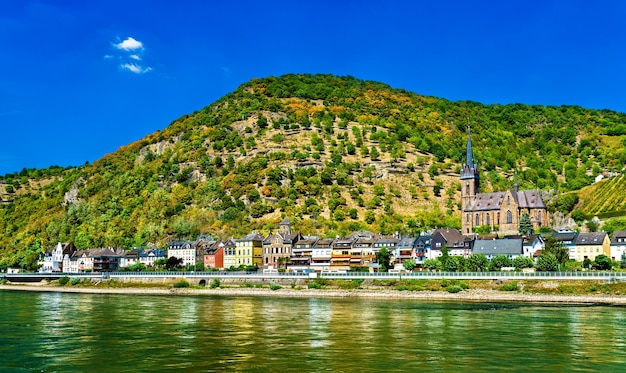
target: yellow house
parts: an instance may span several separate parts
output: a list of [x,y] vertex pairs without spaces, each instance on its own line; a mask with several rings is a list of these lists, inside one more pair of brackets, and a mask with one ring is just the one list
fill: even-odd
[[236,240],[235,255],[234,261],[236,266],[244,265],[249,266],[253,265],[262,266],[262,246],[264,237],[254,231],[253,233],[249,234],[242,238]]
[[603,254],[610,257],[610,240],[608,234],[605,232],[592,232],[588,233],[579,233],[575,243],[575,249],[576,261],[582,262],[586,259],[592,260],[593,262],[598,255]]

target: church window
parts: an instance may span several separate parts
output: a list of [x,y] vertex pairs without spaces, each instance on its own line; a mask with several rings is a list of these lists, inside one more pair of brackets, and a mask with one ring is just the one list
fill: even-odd
[[507,196],[507,204],[510,204],[510,196]]
[[490,214],[487,214],[486,217],[486,225],[490,225]]
[[500,221],[500,212],[497,212],[496,219],[496,221],[499,225]]
[[475,219],[475,225],[478,226],[480,225],[479,214],[476,214]]
[[471,217],[470,219],[470,214],[466,214],[466,222],[469,223],[470,223]]
[[506,223],[508,224],[512,224],[512,215],[511,211],[507,211],[506,216]]
[[466,182],[466,195],[470,195],[470,187],[469,182]]

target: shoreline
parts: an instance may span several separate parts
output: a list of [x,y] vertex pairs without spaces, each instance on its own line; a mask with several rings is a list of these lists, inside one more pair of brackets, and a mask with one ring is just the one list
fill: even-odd
[[601,294],[595,295],[568,295],[540,294],[513,292],[506,292],[495,290],[473,289],[467,290],[457,293],[450,293],[442,291],[422,291],[416,292],[392,290],[370,290],[366,289],[352,290],[324,289],[305,289],[297,290],[284,288],[276,290],[272,290],[268,288],[221,288],[209,289],[173,288],[104,288],[37,285],[11,284],[13,285],[0,285],[0,291],[25,291],[94,294],[151,295],[198,296],[254,296],[277,297],[310,298],[359,298],[382,299],[401,299],[427,301],[461,301],[486,303],[509,302],[574,305],[603,305],[626,306],[626,296],[618,296]]

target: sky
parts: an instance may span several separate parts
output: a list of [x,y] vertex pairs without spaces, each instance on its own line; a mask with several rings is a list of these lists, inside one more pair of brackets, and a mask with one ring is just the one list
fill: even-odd
[[167,126],[180,116],[202,109],[251,79],[294,73],[350,75],[360,79],[377,81],[420,94],[456,100],[470,100],[488,104],[573,105],[626,112],[626,0],[467,1],[463,0],[310,1],[110,0],[104,1],[0,0],[0,137],[0,176],[27,168],[82,165]]

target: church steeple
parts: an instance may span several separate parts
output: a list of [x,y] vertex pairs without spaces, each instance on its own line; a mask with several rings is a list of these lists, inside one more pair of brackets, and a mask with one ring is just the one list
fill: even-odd
[[460,176],[462,183],[462,203],[465,204],[479,192],[479,185],[480,177],[477,165],[474,160],[471,139],[471,130],[468,125],[467,133],[467,137],[466,160],[464,165],[462,165]]

